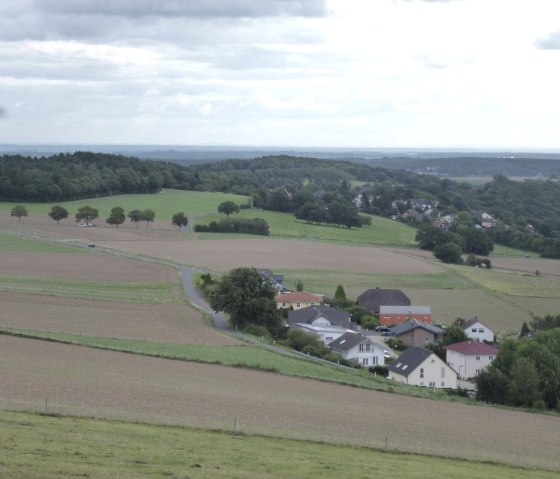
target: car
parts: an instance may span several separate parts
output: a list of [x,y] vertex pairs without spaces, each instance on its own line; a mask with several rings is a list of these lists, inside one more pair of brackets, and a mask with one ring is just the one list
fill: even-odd
[[96,244],[94,243],[89,243],[87,246],[91,248],[95,248]]

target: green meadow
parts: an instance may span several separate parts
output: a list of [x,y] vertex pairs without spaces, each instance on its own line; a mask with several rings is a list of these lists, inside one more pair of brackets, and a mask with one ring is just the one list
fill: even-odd
[[207,431],[185,427],[163,426],[86,418],[54,416],[32,413],[1,411],[0,416],[0,476],[12,479],[71,479],[79,477],[133,479],[139,478],[246,479],[276,478],[313,479],[319,477],[327,479],[378,477],[428,479],[435,477],[481,479],[491,478],[496,479],[557,479],[560,475],[554,472],[448,458],[386,451],[371,448],[335,445],[298,440],[280,439],[240,434],[232,431]]
[[89,250],[72,246],[68,246],[58,243],[42,241],[42,240],[33,238],[28,235],[23,236],[23,235],[15,233],[9,233],[0,230],[0,252],[30,252],[53,253],[84,253],[82,254],[92,253]]
[[[151,209],[156,213],[156,220],[169,218],[178,211],[183,211],[188,217],[216,211],[219,204],[225,201],[233,201],[239,204],[246,203],[247,198],[243,196],[223,193],[201,192],[177,190],[168,189],[156,194],[139,194],[123,195],[95,198],[67,202],[49,203],[31,203],[23,202],[17,203],[25,206],[30,213],[42,213],[47,214],[55,204],[65,207],[70,215],[68,221],[80,207],[87,205],[98,209],[100,217],[107,217],[113,207],[120,206],[127,212],[136,209],[140,210]],[[10,211],[16,203],[0,203],[0,210]]]

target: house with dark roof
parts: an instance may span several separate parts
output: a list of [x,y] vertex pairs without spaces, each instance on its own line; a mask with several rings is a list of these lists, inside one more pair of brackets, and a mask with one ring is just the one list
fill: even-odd
[[388,366],[389,374],[389,378],[402,383],[424,387],[456,389],[458,384],[457,374],[455,370],[443,361],[433,352],[425,349],[415,347],[411,347],[406,350]]
[[288,312],[288,326],[292,328],[297,328],[316,335],[327,345],[334,340],[346,333],[356,329],[356,324],[351,322],[351,315],[345,311],[341,311],[322,305],[317,305]]
[[284,277],[283,275],[275,274],[269,269],[260,269],[258,271],[261,276],[264,277],[268,278],[273,284],[275,289],[279,292],[283,291],[284,289],[283,283]]
[[425,347],[426,344],[433,343],[437,343],[442,341],[444,333],[443,329],[428,323],[412,319],[392,327],[390,331],[391,335],[392,336],[400,340],[408,346]]
[[384,348],[380,345],[371,339],[353,332],[348,332],[328,344],[328,347],[335,353],[339,354],[345,359],[349,361],[354,361],[365,367],[380,365],[384,365]]
[[446,360],[449,365],[458,372],[460,377],[463,379],[476,377],[482,370],[490,365],[500,350],[496,347],[477,340],[468,340],[462,342],[451,344],[444,347],[446,350]]
[[398,306],[380,305],[379,319],[382,326],[391,326],[397,324],[399,324],[412,319],[426,323],[431,323],[432,319],[431,308],[428,306]]
[[275,299],[278,308],[290,308],[294,310],[316,305],[320,305],[323,301],[323,296],[316,295],[303,291],[294,291],[289,293],[282,293],[276,296]]
[[495,338],[494,331],[480,320],[478,317],[475,317],[470,319],[463,323],[462,327],[465,333],[468,337],[472,339],[481,341],[485,341],[493,343]]
[[379,314],[381,305],[392,306],[411,306],[411,301],[400,289],[385,289],[377,287],[377,288],[368,289],[358,296],[357,303],[362,309],[369,310],[375,314]]

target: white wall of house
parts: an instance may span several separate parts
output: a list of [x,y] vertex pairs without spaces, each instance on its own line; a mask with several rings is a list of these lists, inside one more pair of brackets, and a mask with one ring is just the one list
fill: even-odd
[[470,338],[475,339],[482,341],[494,342],[494,332],[489,328],[480,322],[476,322],[464,330],[466,335]]
[[384,350],[380,345],[370,341],[365,341],[346,352],[335,351],[342,355],[343,358],[349,360],[354,360],[364,367],[368,367],[378,365],[385,365]]
[[460,379],[472,378],[476,377],[482,370],[490,365],[494,359],[496,355],[465,355],[455,351],[447,350],[446,359],[448,364],[459,373]]
[[[445,363],[434,354],[433,354],[425,360],[407,377],[397,373],[390,371],[389,378],[412,385],[436,388],[447,388],[456,389],[458,383],[457,374],[450,366]],[[393,361],[399,362],[398,358]]]
[[298,323],[293,326],[306,332],[314,334],[320,338],[322,342],[326,345],[348,332],[347,329],[335,327],[330,326],[318,325],[314,325],[316,324],[309,325],[302,323]]

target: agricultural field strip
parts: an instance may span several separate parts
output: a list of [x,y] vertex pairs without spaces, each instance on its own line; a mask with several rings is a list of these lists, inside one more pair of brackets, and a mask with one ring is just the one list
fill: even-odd
[[48,295],[108,301],[130,302],[152,304],[175,303],[181,302],[173,292],[179,285],[175,283],[150,283],[94,281],[60,278],[53,277],[49,278],[26,277],[11,275],[0,275],[0,291],[7,292]]
[[525,479],[530,472],[531,479],[557,479],[560,475],[554,472],[447,458],[397,453],[366,448],[249,435],[172,426],[162,426],[95,419],[41,415],[21,412],[0,412],[0,437],[3,444],[9,444],[9,453],[4,454],[0,466],[0,475],[14,479],[42,479],[54,477],[61,479],[90,476],[102,479],[113,477],[125,478],[134,477],[181,477],[198,465],[196,477],[204,479],[259,479],[263,477],[289,479],[338,479],[342,477],[364,477],[373,469],[379,477],[393,477],[397,470],[400,478],[430,479],[434,477],[462,477],[468,474],[469,479]]
[[5,335],[30,339],[41,340],[105,350],[183,361],[213,364],[272,372],[288,376],[298,377],[381,391],[388,391],[415,397],[469,402],[457,396],[449,396],[443,391],[424,388],[420,389],[393,382],[380,377],[375,377],[366,371],[352,370],[342,370],[336,366],[305,359],[288,357],[263,348],[245,343],[240,345],[182,344],[163,343],[116,338],[97,337],[59,332],[51,332],[14,328],[0,327],[0,335]]
[[382,448],[387,436],[392,450],[458,457],[558,470],[558,462],[555,447],[560,418],[504,409],[428,400],[244,369],[147,357],[19,338],[0,336],[0,343],[5,367],[0,370],[0,382],[11,386],[0,391],[3,408],[44,410],[45,397],[49,398],[49,412],[63,414],[75,414],[222,429],[231,428],[236,416],[241,432]]

